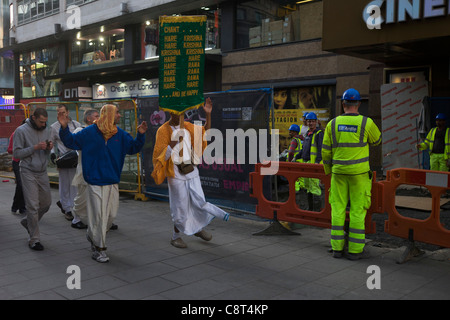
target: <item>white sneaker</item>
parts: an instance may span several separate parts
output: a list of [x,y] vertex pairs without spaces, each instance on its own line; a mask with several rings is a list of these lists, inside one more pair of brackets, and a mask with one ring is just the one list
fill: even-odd
[[95,250],[92,255],[92,259],[96,260],[96,261],[101,263],[105,263],[109,261],[109,257],[106,255],[106,251],[104,250],[101,251]]

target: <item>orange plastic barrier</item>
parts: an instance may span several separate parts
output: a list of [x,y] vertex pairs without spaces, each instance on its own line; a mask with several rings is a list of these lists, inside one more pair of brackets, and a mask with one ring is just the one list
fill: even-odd
[[[440,222],[440,196],[448,190],[450,185],[450,173],[444,172],[425,170],[402,168],[387,171],[386,181],[379,181],[383,186],[383,196],[384,211],[388,213],[388,220],[385,221],[385,232],[403,238],[437,245],[445,247],[450,247],[450,230],[445,229]],[[429,218],[422,220],[402,216],[397,211],[395,205],[395,194],[397,187],[402,184],[424,186],[429,190],[432,196],[432,211]]]
[[[289,181],[289,199],[285,202],[276,202],[267,200],[263,193],[263,181],[265,176],[261,175],[261,168],[270,166],[259,163],[255,165],[255,172],[250,173],[250,184],[252,188],[250,196],[257,198],[258,204],[256,207],[256,215],[264,218],[326,228],[331,228],[331,208],[328,199],[331,176],[324,173],[323,165],[319,164],[313,164],[286,162],[279,162],[279,167],[277,175],[283,176]],[[321,180],[325,187],[325,205],[320,212],[316,212],[300,209],[296,203],[295,194],[295,183],[299,177],[317,178]],[[381,187],[374,176],[372,190],[372,205],[367,213],[366,220],[366,234],[375,233],[375,223],[371,221],[372,213],[376,212],[380,212],[379,201],[381,194]]]

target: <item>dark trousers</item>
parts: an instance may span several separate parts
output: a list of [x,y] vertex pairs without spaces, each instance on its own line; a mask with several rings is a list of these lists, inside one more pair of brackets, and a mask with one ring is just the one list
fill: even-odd
[[16,186],[14,198],[13,197],[12,211],[16,212],[14,211],[20,210],[20,212],[24,212],[25,210],[25,204],[22,186],[22,182],[20,172],[19,162],[15,161],[12,161],[12,165],[14,173],[16,180]]

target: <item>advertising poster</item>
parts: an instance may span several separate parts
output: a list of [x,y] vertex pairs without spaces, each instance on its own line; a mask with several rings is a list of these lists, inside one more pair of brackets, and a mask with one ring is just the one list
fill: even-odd
[[187,110],[197,108],[204,103],[203,91],[204,85],[204,74],[206,23],[206,16],[165,16],[160,18],[160,32],[159,85],[159,105],[161,110],[170,111],[174,113],[179,114]]
[[310,87],[278,88],[274,89],[273,98],[273,106],[274,122],[270,117],[269,124],[272,129],[272,123],[274,124],[274,128],[279,130],[279,151],[280,153],[289,148],[291,140],[289,136],[289,128],[292,124],[296,124],[300,126],[304,124],[302,117],[305,112],[315,112],[318,118],[318,123],[324,129],[331,118],[331,111],[335,104],[335,86],[312,86]]

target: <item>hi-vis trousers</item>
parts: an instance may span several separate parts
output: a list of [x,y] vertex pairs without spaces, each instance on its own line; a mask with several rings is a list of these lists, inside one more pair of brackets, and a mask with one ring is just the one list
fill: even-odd
[[331,222],[331,243],[333,251],[342,251],[345,245],[344,228],[346,216],[346,208],[350,200],[349,223],[348,248],[348,253],[361,253],[365,245],[365,219],[367,210],[371,204],[371,198],[372,176],[371,172],[367,172],[362,174],[354,175],[332,174],[331,179],[331,184],[329,196],[329,200],[331,207],[331,213],[332,217]]
[[447,162],[444,157],[444,154],[439,154],[433,153],[435,154],[430,154],[430,170],[441,171],[445,172],[449,171],[449,168],[447,166]]

